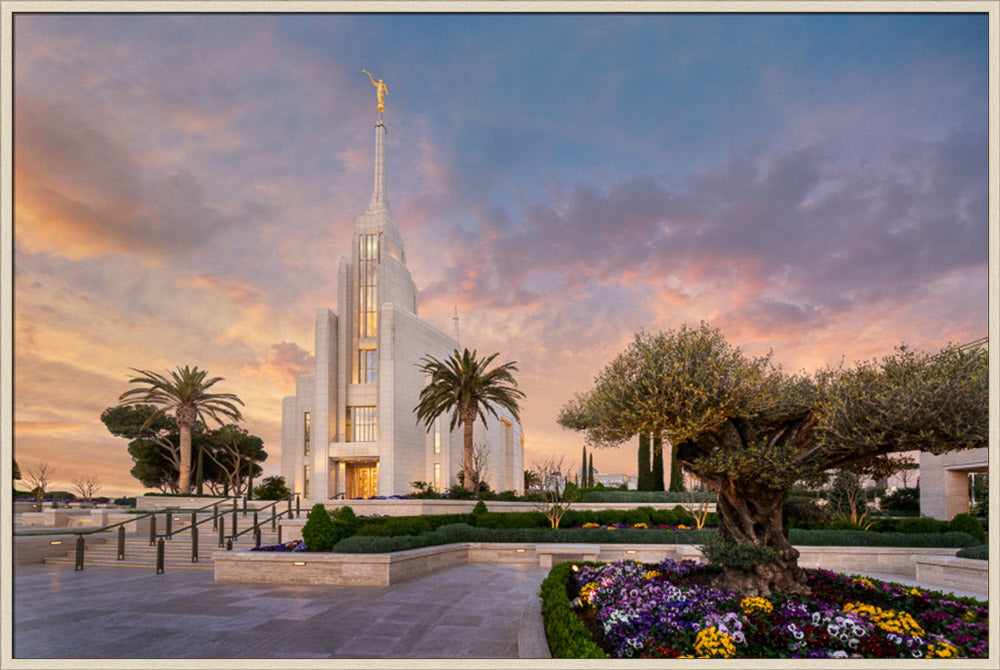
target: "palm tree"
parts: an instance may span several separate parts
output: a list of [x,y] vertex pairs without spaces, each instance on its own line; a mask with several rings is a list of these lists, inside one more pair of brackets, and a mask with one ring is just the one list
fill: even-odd
[[210,417],[220,424],[224,423],[219,415],[235,421],[242,421],[242,415],[234,403],[244,404],[236,395],[229,393],[207,393],[208,389],[224,378],[216,377],[206,380],[207,371],[185,366],[169,373],[171,378],[150,371],[129,368],[140,375],[128,381],[143,386],[124,392],[119,398],[120,406],[138,402],[153,404],[159,408],[146,421],[147,425],[160,416],[170,411],[174,412],[180,435],[180,462],[178,488],[182,495],[190,494],[191,484],[191,431],[202,414]]
[[422,359],[421,371],[430,375],[430,381],[421,392],[419,404],[414,408],[418,422],[422,421],[428,429],[439,416],[452,411],[450,430],[454,430],[460,421],[464,425],[464,487],[472,487],[473,476],[473,430],[476,417],[481,418],[485,426],[487,412],[498,419],[495,407],[507,409],[516,421],[520,421],[518,401],[524,397],[511,373],[517,371],[516,361],[509,362],[487,371],[487,367],[499,353],[477,360],[475,349],[471,353],[467,348],[461,353],[456,349],[444,362],[428,355]]

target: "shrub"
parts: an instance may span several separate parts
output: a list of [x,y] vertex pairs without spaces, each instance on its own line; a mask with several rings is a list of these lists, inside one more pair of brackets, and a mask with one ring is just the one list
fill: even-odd
[[542,512],[513,512],[501,513],[487,512],[475,516],[474,526],[486,528],[545,528],[550,527],[550,523]]
[[271,476],[263,479],[260,486],[254,487],[252,495],[254,499],[263,500],[285,500],[291,493],[286,484],[284,476]]
[[395,536],[416,535],[427,532],[431,532],[433,528],[429,522],[421,518],[391,518],[383,523],[366,523],[358,529],[357,535],[389,537]]
[[790,524],[811,526],[828,522],[830,518],[828,511],[823,507],[819,505],[816,498],[796,496],[790,496],[785,500],[783,509]]
[[132,497],[123,497],[114,499],[113,503],[117,505],[131,507],[136,507],[136,497]]
[[501,501],[507,501],[512,502],[518,500],[518,496],[516,491],[510,490],[505,490],[498,493],[494,496],[495,499]]
[[592,641],[590,632],[573,611],[568,593],[568,589],[572,579],[572,564],[562,563],[553,567],[548,576],[540,586],[541,611],[544,622],[549,647],[553,658],[608,658],[607,654]]
[[883,510],[905,512],[919,512],[920,508],[920,491],[918,487],[898,489],[894,492],[884,497],[881,502],[881,506]]
[[340,540],[339,531],[323,504],[317,502],[309,512],[307,520],[302,529],[302,538],[310,551],[329,550]]
[[487,508],[483,500],[479,500],[473,509],[471,514],[478,515],[487,513]]
[[358,531],[360,523],[353,509],[349,506],[343,506],[336,512],[335,519],[335,523],[341,538],[353,535]]
[[980,544],[977,540],[966,533],[954,532],[909,533],[891,532],[876,533],[868,531],[850,530],[815,530],[791,529],[789,533],[790,544],[805,546],[883,546],[906,547],[965,547]]
[[964,532],[974,537],[984,544],[988,541],[985,530],[979,520],[972,515],[967,513],[962,513],[956,515],[948,525],[948,530],[955,532]]
[[778,557],[777,552],[774,548],[766,546],[758,546],[732,542],[715,536],[699,547],[709,564],[725,568],[735,568],[743,570],[750,570],[756,565],[775,561]]
[[658,491],[625,491],[610,489],[590,490],[582,494],[581,502],[606,503],[668,503],[672,502],[679,503],[691,502],[692,497],[695,502],[706,500],[716,502],[716,494],[709,492],[680,492]]
[[920,517],[916,518],[900,519],[895,521],[893,528],[896,532],[907,533],[928,533],[941,532],[947,530],[948,522],[942,521],[928,517]]
[[449,494],[455,498],[462,500],[471,500],[474,496],[473,492],[456,483],[449,488]]
[[983,545],[968,547],[962,549],[956,553],[956,557],[983,560],[988,560],[988,544],[983,544]]

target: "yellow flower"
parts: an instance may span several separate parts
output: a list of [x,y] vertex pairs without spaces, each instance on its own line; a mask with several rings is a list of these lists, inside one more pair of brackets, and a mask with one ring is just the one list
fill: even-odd
[[875,625],[884,630],[900,634],[915,636],[925,636],[924,630],[909,613],[901,611],[887,610],[874,606],[861,603],[846,603],[842,609],[847,612],[852,612],[865,617],[872,621]]
[[912,588],[909,592],[910,595],[919,596],[923,595],[918,589],[914,588]]
[[690,527],[683,524],[681,524],[677,526],[677,530],[687,530],[691,529]]
[[968,622],[975,621],[978,615],[972,610],[968,610],[963,616],[963,620]]
[[653,579],[657,577],[661,576],[661,573],[655,570],[652,570],[645,573],[644,579],[649,580]]
[[773,606],[769,601],[764,598],[758,597],[749,597],[742,600],[741,599],[740,606],[744,614],[750,614],[756,612],[763,612],[768,613],[773,611]]
[[583,528],[591,529],[600,527],[600,524],[598,524],[593,522],[590,522],[583,524]]
[[960,650],[955,646],[947,642],[929,643],[926,658],[951,658],[957,656]]
[[640,522],[633,525],[633,528],[638,529],[648,529],[648,525],[644,522]]
[[868,588],[875,588],[874,584],[869,579],[865,578],[855,578],[851,580],[851,584],[859,584]]
[[699,631],[694,644],[696,651],[700,658],[729,658],[735,655],[735,646],[731,637],[726,634],[721,632],[714,626]]
[[580,588],[579,596],[580,600],[588,604],[592,603],[593,594],[599,586],[596,582],[588,582]]

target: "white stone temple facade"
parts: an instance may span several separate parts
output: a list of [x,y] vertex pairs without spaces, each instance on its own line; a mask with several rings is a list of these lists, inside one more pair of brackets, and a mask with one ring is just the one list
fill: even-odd
[[[325,308],[317,310],[315,334],[315,372],[298,377],[295,394],[283,399],[281,471],[288,487],[308,501],[398,495],[412,492],[412,481],[426,482],[441,492],[456,483],[463,464],[463,437],[461,425],[449,432],[450,413],[440,417],[430,431],[418,422],[414,409],[428,380],[418,367],[425,354],[444,360],[459,346],[456,338],[445,333],[417,316],[417,289],[406,266],[403,242],[389,208],[386,185],[385,127],[381,108],[375,128],[374,190],[367,211],[356,218],[351,254],[339,264],[337,313]],[[485,479],[494,491],[509,490],[523,492],[523,429],[503,408],[496,408],[500,418],[475,425],[475,442],[486,447]]]

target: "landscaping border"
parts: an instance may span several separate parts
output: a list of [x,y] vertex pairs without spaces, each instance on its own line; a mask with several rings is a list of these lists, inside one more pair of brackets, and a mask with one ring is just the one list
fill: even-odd
[[[594,561],[607,562],[626,559],[654,563],[666,558],[704,560],[698,547],[692,545],[496,543],[467,542],[433,546],[383,554],[348,554],[328,552],[264,552],[245,550],[213,552],[216,581],[237,582],[334,584],[351,585],[389,585],[469,562],[494,562],[533,565],[547,567],[566,561]],[[800,567],[823,568],[841,572],[876,572],[918,579],[928,587],[988,592],[988,563],[971,559],[955,559],[955,548],[835,547],[798,546]],[[950,569],[932,570],[935,565],[952,565],[952,561],[960,561],[963,569],[959,579],[952,579],[959,572]]]

